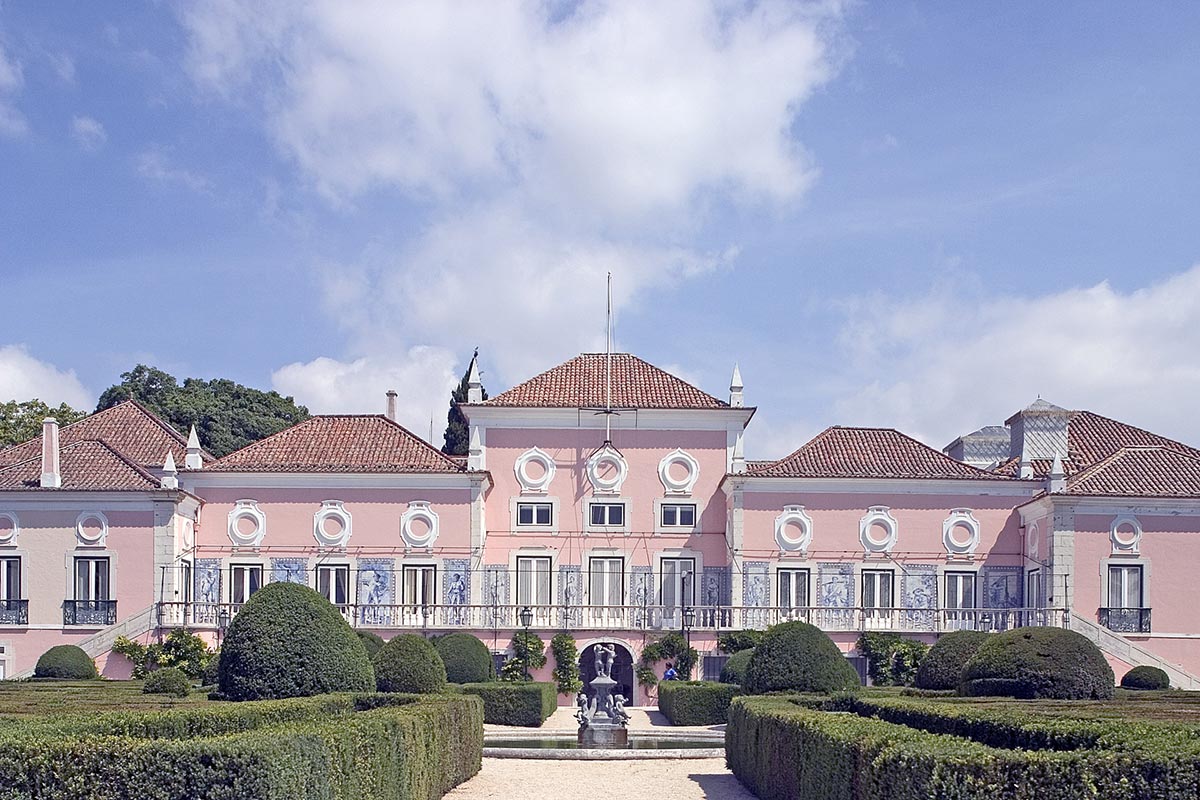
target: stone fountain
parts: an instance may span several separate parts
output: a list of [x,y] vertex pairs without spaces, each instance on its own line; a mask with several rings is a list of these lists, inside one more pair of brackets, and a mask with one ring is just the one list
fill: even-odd
[[614,645],[597,645],[595,649],[595,677],[590,683],[594,695],[589,699],[584,691],[579,692],[576,699],[577,710],[575,716],[579,722],[578,741],[582,748],[624,747],[628,745],[628,726],[629,716],[624,707],[627,700],[621,695],[612,693],[617,683],[611,676],[616,653]]

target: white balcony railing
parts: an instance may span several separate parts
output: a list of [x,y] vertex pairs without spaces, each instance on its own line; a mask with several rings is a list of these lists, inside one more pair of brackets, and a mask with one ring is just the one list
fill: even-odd
[[[1001,631],[1030,625],[1067,627],[1068,615],[1064,609],[1044,608],[968,609],[938,609],[831,607],[780,608],[774,607],[698,606],[688,610],[694,612],[693,631],[726,631],[763,628],[785,621],[802,620],[829,632],[883,631],[913,633],[938,633],[959,630]],[[348,623],[358,628],[438,631],[461,629],[512,631],[521,628],[520,605],[404,605],[339,605]],[[631,630],[664,631],[681,629],[685,614],[679,606],[638,605],[640,606],[530,606],[532,630]],[[158,604],[158,628],[218,629],[226,626],[241,607],[235,604],[165,602]]]

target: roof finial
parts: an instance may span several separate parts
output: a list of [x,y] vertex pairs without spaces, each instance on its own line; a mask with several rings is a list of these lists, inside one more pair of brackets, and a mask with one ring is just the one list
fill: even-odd
[[481,440],[479,425],[472,425],[470,429],[468,453],[468,469],[473,470],[484,470],[483,451]]
[[201,453],[201,448],[196,428],[193,423],[190,430],[186,448],[185,465],[187,469],[197,470],[201,469],[203,465]]
[[168,450],[164,463],[163,470],[163,474],[160,480],[161,489],[178,489],[179,485],[177,475],[177,468],[172,452]]
[[740,373],[739,365],[735,362],[731,379],[729,405],[736,408],[744,406],[743,384],[742,377]]
[[467,402],[471,404],[483,403],[483,397],[482,384],[478,368],[478,348],[475,348],[470,364],[468,378],[468,393]]
[[1051,493],[1058,493],[1064,491],[1066,482],[1065,479],[1064,468],[1060,454],[1056,453],[1048,476],[1048,491]]

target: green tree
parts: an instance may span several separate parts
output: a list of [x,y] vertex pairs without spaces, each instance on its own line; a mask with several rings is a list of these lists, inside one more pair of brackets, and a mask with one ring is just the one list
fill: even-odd
[[[448,422],[444,435],[444,443],[442,451],[449,455],[467,455],[469,450],[469,427],[465,416],[458,405],[467,402],[469,387],[468,379],[471,371],[470,363],[458,386],[452,391],[448,416]],[[478,349],[476,348],[471,363],[475,363],[478,356]],[[488,399],[488,394],[485,388],[481,393],[484,400]]]
[[294,402],[293,398],[244,386],[228,379],[185,379],[181,386],[172,375],[153,367],[138,365],[132,371],[121,374],[121,383],[110,387],[101,395],[97,410],[104,410],[128,399],[136,399],[177,429],[186,432],[195,424],[202,446],[218,458],[309,418],[308,410]]
[[23,442],[41,434],[43,420],[47,417],[53,417],[62,425],[69,424],[87,416],[87,412],[78,411],[63,403],[55,409],[37,398],[21,402],[13,401],[0,403],[0,448]]

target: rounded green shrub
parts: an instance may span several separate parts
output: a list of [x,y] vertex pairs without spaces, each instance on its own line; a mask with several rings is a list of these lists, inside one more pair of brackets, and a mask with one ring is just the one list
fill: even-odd
[[35,667],[34,677],[72,680],[84,680],[97,679],[99,675],[94,660],[76,645],[59,645],[51,648],[41,655]]
[[252,700],[307,696],[340,691],[370,691],[375,684],[371,662],[362,643],[334,605],[312,589],[295,583],[275,582],[257,591],[233,619],[222,645],[218,671],[220,694],[229,700]]
[[720,683],[744,685],[746,677],[746,672],[751,658],[754,652],[754,648],[737,650],[726,662],[722,667],[719,678]]
[[799,621],[792,621],[770,627],[755,649],[747,667],[744,688],[751,693],[762,693],[776,691],[791,691],[827,693],[856,688],[860,685],[857,673],[829,636],[815,626]]
[[1170,688],[1170,680],[1165,670],[1152,666],[1145,665],[1134,667],[1123,675],[1120,683],[1123,688],[1142,690],[1165,690]]
[[981,631],[963,630],[942,635],[925,656],[917,670],[914,684],[917,688],[931,690],[948,690],[957,689],[961,681],[964,668],[990,634]]
[[963,671],[960,693],[971,696],[1011,696],[1023,699],[1111,699],[1114,693],[1114,673],[1097,646],[1078,632],[1060,628],[1042,627],[1024,627],[992,635],[981,645]]
[[219,678],[220,650],[217,650],[210,656],[201,672],[199,679],[202,685],[207,686],[214,686],[218,684]]
[[157,670],[149,674],[144,682],[142,690],[144,694],[160,694],[178,697],[186,697],[191,692],[190,680],[184,671],[178,668],[171,667]]
[[434,647],[444,663],[446,678],[449,682],[458,684],[487,682],[496,679],[494,663],[490,652],[484,643],[470,633],[457,632],[439,637],[433,641]]
[[369,658],[374,659],[375,655],[382,649],[385,644],[385,640],[375,633],[368,631],[357,629],[354,631],[363,644]]
[[447,681],[446,668],[436,648],[427,640],[417,634],[402,634],[391,639],[377,654],[374,661],[377,688],[379,692],[438,693],[445,688]]

